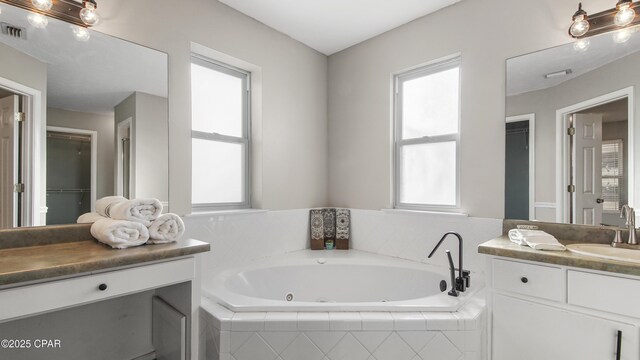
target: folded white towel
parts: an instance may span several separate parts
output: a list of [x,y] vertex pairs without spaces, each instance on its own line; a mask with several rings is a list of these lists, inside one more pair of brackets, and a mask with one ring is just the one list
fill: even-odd
[[149,228],[150,239],[148,241],[149,244],[157,244],[173,242],[179,239],[184,233],[185,229],[183,221],[177,214],[168,213],[160,216],[155,220],[153,222]]
[[149,231],[142,223],[120,220],[116,220],[105,218],[93,223],[90,230],[92,236],[101,242],[111,246],[111,247],[119,249],[141,245],[147,242],[149,238]]
[[110,217],[110,210],[113,205],[120,202],[127,201],[127,199],[121,196],[108,196],[97,200],[95,206],[96,204],[96,212],[101,215],[105,217]]
[[511,229],[508,233],[509,239],[515,243],[524,246],[529,246],[536,250],[548,250],[563,251],[567,248],[559,242],[555,237],[543,231],[538,230]]
[[94,212],[89,212],[91,213],[86,213],[81,215],[77,220],[77,223],[93,223],[99,220],[104,219],[105,219],[105,217],[99,214]]
[[138,222],[148,227],[151,226],[152,222],[160,216],[162,212],[162,205],[158,199],[140,199],[126,200],[117,202],[111,204],[108,210],[108,216],[113,219]]

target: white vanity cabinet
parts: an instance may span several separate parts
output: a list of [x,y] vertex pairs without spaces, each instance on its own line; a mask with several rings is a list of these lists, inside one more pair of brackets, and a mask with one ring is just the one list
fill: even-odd
[[[640,285],[640,279],[616,274],[495,257],[490,257],[491,307],[491,360],[587,360],[640,360],[640,312],[637,308]],[[618,342],[622,351],[618,355]]]

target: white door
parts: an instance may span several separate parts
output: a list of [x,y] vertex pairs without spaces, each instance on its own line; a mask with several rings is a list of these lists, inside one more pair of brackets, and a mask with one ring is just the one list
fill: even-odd
[[17,194],[14,190],[14,187],[17,182],[17,167],[16,156],[18,151],[16,142],[18,129],[15,125],[15,115],[18,110],[19,102],[19,98],[15,94],[7,97],[0,99],[0,228],[11,228],[17,226]]
[[574,124],[575,130],[574,143],[575,155],[574,180],[575,188],[574,207],[575,211],[574,218],[576,224],[593,225],[599,225],[602,221],[602,213],[603,209],[602,200],[602,155],[602,115],[588,114],[574,114]]
[[[632,325],[608,320],[496,294],[494,297],[493,310],[492,360],[499,360],[638,360],[640,356],[638,328]],[[618,331],[621,331],[621,345],[620,358],[616,357],[618,336]]]

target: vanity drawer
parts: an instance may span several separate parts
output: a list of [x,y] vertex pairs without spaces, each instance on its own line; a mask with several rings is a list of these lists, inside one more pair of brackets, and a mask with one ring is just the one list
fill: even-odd
[[640,318],[640,308],[638,305],[640,294],[640,281],[632,279],[570,270],[568,272],[568,303],[574,305],[633,317]]
[[[5,321],[27,315],[34,315],[45,312],[93,302],[177,283],[191,280],[194,276],[195,270],[193,257],[185,259],[165,262],[121,270],[90,275],[0,291],[0,321]],[[102,284],[107,286],[103,289],[99,288]]]
[[493,267],[493,287],[496,289],[562,302],[564,301],[563,280],[563,273],[562,269],[548,266],[535,265],[512,261],[498,259],[494,259],[492,263]]

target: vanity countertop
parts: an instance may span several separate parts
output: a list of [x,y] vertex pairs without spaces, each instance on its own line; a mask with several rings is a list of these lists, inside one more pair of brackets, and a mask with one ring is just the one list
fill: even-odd
[[[577,254],[569,251],[547,251],[535,250],[527,246],[518,245],[510,241],[507,235],[493,239],[479,245],[478,252],[484,254],[537,262],[581,268],[639,276],[640,276],[640,264],[607,259]],[[574,243],[578,243],[581,241],[570,241],[559,239],[565,246]]]
[[210,244],[201,241],[190,239],[182,239],[173,243],[153,245],[146,245],[120,250],[111,248],[95,240],[74,241],[32,246],[0,249],[0,287],[12,286],[18,283],[35,282],[46,279],[100,271],[118,267],[140,265],[144,263],[164,260],[210,251]]

